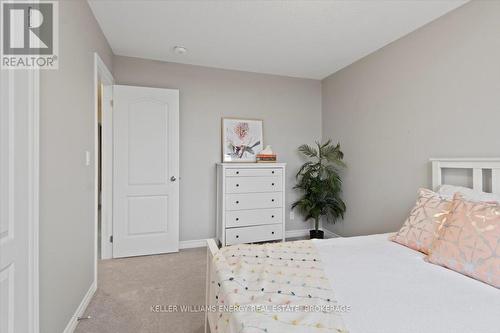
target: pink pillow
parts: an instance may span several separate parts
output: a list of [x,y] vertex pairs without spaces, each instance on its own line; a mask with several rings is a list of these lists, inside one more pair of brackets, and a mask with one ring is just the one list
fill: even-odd
[[426,189],[419,189],[419,195],[415,206],[399,231],[389,239],[393,241],[418,251],[428,254],[431,245],[437,235],[438,228],[446,217],[451,206],[451,201],[445,199],[433,191]]
[[439,232],[439,236],[432,245],[428,261],[451,269],[494,286],[500,289],[500,204],[476,203],[463,200],[461,194],[456,194],[453,200],[450,213]]

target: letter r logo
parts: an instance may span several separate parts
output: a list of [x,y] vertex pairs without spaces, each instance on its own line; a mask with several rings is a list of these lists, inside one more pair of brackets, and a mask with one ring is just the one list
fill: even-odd
[[47,55],[53,53],[53,3],[2,2],[2,26],[3,54],[18,55]]

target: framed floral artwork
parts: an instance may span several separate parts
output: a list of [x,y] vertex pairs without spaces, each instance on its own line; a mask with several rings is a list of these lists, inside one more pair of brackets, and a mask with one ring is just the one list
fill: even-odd
[[246,119],[222,118],[222,158],[223,162],[256,162],[256,156],[263,148],[263,120]]

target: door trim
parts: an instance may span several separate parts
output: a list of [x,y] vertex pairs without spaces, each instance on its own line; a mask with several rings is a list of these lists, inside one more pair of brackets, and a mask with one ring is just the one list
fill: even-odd
[[[40,77],[38,69],[27,70],[28,76],[28,83],[21,93],[28,101],[28,114],[26,126],[27,126],[28,140],[27,151],[16,151],[15,146],[9,150],[8,157],[9,161],[13,160],[16,154],[26,154],[28,158],[27,174],[22,175],[28,180],[28,195],[25,199],[28,204],[28,217],[27,221],[28,243],[26,243],[28,256],[28,303],[26,305],[28,328],[29,333],[39,333],[39,168],[40,162],[39,156],[40,133],[39,128],[40,108],[39,83]],[[13,76],[18,72],[15,70],[5,70],[9,76],[8,90],[9,100],[8,111],[12,116],[15,112],[16,106],[14,102],[14,94],[18,93],[13,82]],[[12,202],[17,199],[9,197]]]
[[[107,259],[112,258],[112,245],[109,241],[112,231],[112,112],[103,113],[102,122],[102,147],[104,152],[101,156],[103,157],[101,175],[102,179],[101,226],[101,259]],[[97,284],[98,245],[98,198],[99,194],[98,189],[98,97],[97,89],[100,81],[106,86],[113,86],[114,82],[113,76],[98,54],[94,52],[94,201],[95,205],[94,210],[95,236],[95,245],[94,250],[95,254],[94,281]]]
[[97,289],[97,287],[96,282],[92,283],[92,284],[80,303],[78,307],[64,330],[63,333],[73,333],[75,330],[78,324],[78,318],[84,315],[84,313],[88,306],[93,296]]
[[30,263],[29,280],[30,288],[29,292],[31,303],[29,307],[29,320],[31,332],[39,333],[39,194],[40,136],[40,94],[40,74],[38,69],[33,69],[29,75],[29,107],[30,111],[29,118],[29,131],[30,135],[29,142],[30,142],[28,155],[29,157],[29,193],[31,194],[28,199],[29,207],[29,245]]

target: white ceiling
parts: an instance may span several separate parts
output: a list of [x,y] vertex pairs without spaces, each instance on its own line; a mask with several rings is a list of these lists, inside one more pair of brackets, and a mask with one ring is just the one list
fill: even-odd
[[[306,78],[321,79],[352,63],[465,3],[457,0],[439,1],[413,0],[401,1],[363,0],[357,1],[143,1],[89,0],[90,5],[115,54],[136,57],[221,68]],[[172,51],[175,45],[185,46],[189,52],[184,55],[177,55]]]

